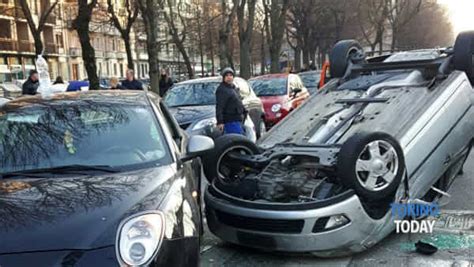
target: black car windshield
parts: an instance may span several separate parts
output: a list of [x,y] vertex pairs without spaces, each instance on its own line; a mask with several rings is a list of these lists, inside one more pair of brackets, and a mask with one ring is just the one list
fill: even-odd
[[269,96],[286,95],[287,93],[287,78],[273,78],[269,79],[257,79],[251,80],[249,81],[254,91],[257,96]]
[[193,83],[179,84],[175,86],[170,90],[167,93],[164,100],[165,104],[169,107],[189,106],[208,105],[215,105],[215,93],[219,84],[218,82],[200,82],[198,83]]
[[0,108],[0,174],[50,169],[66,166],[109,166],[118,170],[126,170],[168,164],[172,161],[168,147],[159,124],[152,110],[148,106],[129,103],[106,103],[82,100],[69,101],[63,100],[57,100],[34,103],[21,103],[21,105],[6,105]]

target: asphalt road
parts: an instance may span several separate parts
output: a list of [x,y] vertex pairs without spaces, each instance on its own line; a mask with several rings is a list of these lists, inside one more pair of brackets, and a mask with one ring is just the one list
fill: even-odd
[[[437,221],[434,233],[430,234],[399,234],[393,233],[374,247],[364,252],[348,257],[326,259],[318,258],[310,254],[297,254],[269,253],[237,246],[223,242],[209,232],[207,227],[201,249],[201,266],[417,266],[434,266],[438,267],[451,266],[474,267],[474,151],[469,157],[464,167],[464,174],[457,177],[449,192],[452,196],[448,204],[442,207],[443,221]],[[414,252],[414,243],[421,239],[434,244],[439,248],[438,252],[430,256],[424,256]],[[460,225],[464,228],[460,231],[455,232],[452,229]],[[441,203],[447,200],[441,199]]]

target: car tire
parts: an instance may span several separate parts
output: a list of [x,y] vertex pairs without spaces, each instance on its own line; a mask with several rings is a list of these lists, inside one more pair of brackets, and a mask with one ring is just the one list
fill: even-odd
[[362,48],[360,44],[355,40],[343,40],[336,43],[333,48],[329,56],[330,66],[330,73],[332,78],[342,78],[345,74],[348,66],[351,59],[355,54],[359,54],[361,61],[364,57],[364,53]]
[[245,136],[236,134],[226,134],[216,139],[215,142],[214,149],[202,158],[203,162],[203,167],[204,173],[208,182],[212,183],[213,180],[217,178],[224,184],[232,182],[234,177],[226,177],[223,173],[223,168],[227,168],[232,173],[239,171],[238,167],[227,165],[231,162],[225,162],[226,155],[230,152],[238,152],[243,154],[252,155],[259,153],[259,148]]
[[265,135],[266,131],[266,127],[264,119],[260,117],[255,125],[256,125],[256,130],[257,140],[261,138],[264,133]]
[[469,79],[471,83],[474,83],[473,59],[474,49],[474,31],[470,31],[468,32],[463,32],[458,35],[455,42],[454,47],[453,63],[455,69],[461,71],[465,72]]
[[369,201],[386,199],[393,196],[397,190],[405,173],[405,164],[403,151],[397,140],[388,134],[380,132],[376,132],[370,133],[363,132],[355,134],[349,138],[342,144],[337,161],[337,175],[343,185],[354,190],[359,197]]

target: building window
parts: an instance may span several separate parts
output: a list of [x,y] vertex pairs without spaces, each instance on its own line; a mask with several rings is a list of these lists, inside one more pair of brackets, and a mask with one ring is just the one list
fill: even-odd
[[113,64],[114,72],[114,76],[117,76],[117,64],[115,63]]
[[62,33],[57,33],[56,36],[56,44],[57,44],[59,48],[63,48],[64,46],[63,40],[63,36]]
[[118,76],[123,76],[124,72],[124,64],[120,64],[120,75]]

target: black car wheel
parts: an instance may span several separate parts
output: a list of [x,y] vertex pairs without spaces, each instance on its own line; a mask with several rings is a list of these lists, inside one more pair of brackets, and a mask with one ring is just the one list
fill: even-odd
[[340,78],[344,76],[349,65],[349,60],[363,60],[365,57],[363,50],[360,44],[355,40],[342,40],[335,44],[331,52],[329,57],[330,63],[330,73],[332,78]]
[[236,179],[236,175],[242,171],[243,169],[240,164],[232,162],[229,157],[230,154],[235,153],[243,155],[252,155],[260,153],[258,147],[244,136],[236,134],[227,134],[216,139],[214,149],[207,155],[203,157],[204,172],[208,181],[211,182],[217,178],[223,183],[231,183]]
[[467,32],[463,32],[458,35],[455,42],[454,48],[454,52],[453,61],[455,69],[465,72],[471,82],[474,83],[473,59],[474,49],[474,31]]
[[357,133],[344,142],[340,150],[337,163],[337,172],[342,184],[350,188],[354,189],[359,196],[368,200],[376,200],[385,199],[393,195],[398,188],[405,172],[405,166],[403,153],[402,149],[396,140],[391,136],[385,133],[377,132],[372,133]]

